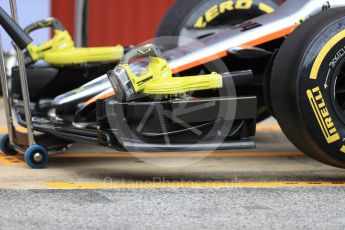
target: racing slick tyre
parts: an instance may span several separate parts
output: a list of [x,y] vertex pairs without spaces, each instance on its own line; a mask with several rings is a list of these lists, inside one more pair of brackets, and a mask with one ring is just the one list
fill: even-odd
[[345,168],[345,8],[334,8],[322,12],[306,20],[288,37],[280,49],[274,62],[272,73],[270,90],[273,113],[285,134],[293,144],[306,154],[321,162],[338,167]]
[[165,44],[165,49],[174,48],[183,45],[183,38],[198,39],[223,31],[230,27],[241,23],[245,21],[267,13],[271,13],[277,8],[279,0],[191,0],[185,1],[181,0],[177,0],[173,6],[169,10],[163,19],[158,29],[156,36],[171,36],[170,41],[165,43],[170,45],[169,47]]
[[[279,0],[191,0],[185,1],[181,0],[177,0],[173,6],[169,10],[162,21],[157,32],[156,36],[160,37],[164,36],[164,49],[172,49],[189,42],[187,39],[199,39],[217,33],[221,32],[233,26],[260,15],[273,12],[278,6],[278,2],[282,2]],[[269,117],[270,114],[263,102],[259,102],[257,113],[258,113],[257,122],[261,121]]]

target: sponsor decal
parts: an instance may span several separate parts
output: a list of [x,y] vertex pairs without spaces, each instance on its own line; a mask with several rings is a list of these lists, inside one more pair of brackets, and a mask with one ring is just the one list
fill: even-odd
[[321,91],[319,87],[315,87],[315,88],[306,91],[307,95],[315,116],[317,120],[321,130],[328,144],[332,143],[339,140],[340,138],[339,134],[334,124],[331,116],[330,115],[322,95]]

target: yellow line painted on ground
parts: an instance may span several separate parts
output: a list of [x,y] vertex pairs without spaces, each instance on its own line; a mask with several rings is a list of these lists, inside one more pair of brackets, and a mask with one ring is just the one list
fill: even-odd
[[[18,132],[25,133],[27,132],[27,129],[23,127],[19,126],[17,126],[16,129]],[[4,134],[8,132],[8,131],[7,127],[0,127],[0,133]]]
[[211,157],[209,158],[216,157],[274,157],[299,156],[303,156],[303,153],[299,152],[231,152],[223,153],[225,152],[213,153],[208,154],[200,152],[190,153],[138,153],[134,155],[130,153],[71,153],[57,154],[50,157],[53,158],[110,158],[138,158],[136,157],[145,158],[190,158]]
[[0,164],[6,165],[9,166],[21,166],[25,165],[25,162],[21,159],[20,158],[18,155],[12,156],[8,156],[1,154],[0,155]]
[[256,131],[259,132],[280,132],[282,131],[279,125],[259,125],[256,127]]
[[[135,155],[130,154],[132,153],[67,153],[52,155],[51,154],[50,159],[100,159],[121,158],[125,158],[129,159],[141,157],[139,158],[200,158],[204,157],[208,158],[229,157],[282,157],[305,156],[300,152],[244,152],[212,153],[208,155],[205,153],[196,152],[198,153],[142,153]],[[7,156],[0,152],[0,164],[11,166],[20,166],[25,165],[25,161],[22,159],[22,155],[20,154],[12,156]]]
[[[280,132],[281,130],[279,126],[280,125],[258,125],[256,128],[257,131],[260,132]],[[8,131],[7,127],[0,127],[0,133],[7,133]],[[18,126],[20,127],[16,127],[17,130],[24,133],[26,132],[26,128],[22,127]]]
[[[302,152],[217,152],[213,153],[201,152],[177,153],[138,153],[135,155],[128,153],[72,153],[67,153],[52,155],[51,158],[83,159],[87,159],[118,158],[138,158],[136,157],[145,158],[198,158],[206,156],[210,158],[223,157],[274,157],[303,156]],[[6,156],[0,153],[0,164],[11,166],[21,166],[26,163],[21,159],[20,155],[12,156]],[[262,132],[272,132],[281,131],[280,127],[277,125],[257,125],[257,131]],[[7,133],[7,128],[5,127],[0,127],[0,133]],[[22,127],[17,127],[17,130],[21,132],[26,132],[26,129]]]
[[81,183],[56,182],[46,182],[46,184],[49,188],[58,189],[107,189],[111,188],[115,189],[138,188],[144,189],[151,188],[271,188],[294,187],[322,187],[345,186],[345,182],[235,182],[219,182],[215,181],[215,182],[176,182],[150,183],[139,182],[137,183]]

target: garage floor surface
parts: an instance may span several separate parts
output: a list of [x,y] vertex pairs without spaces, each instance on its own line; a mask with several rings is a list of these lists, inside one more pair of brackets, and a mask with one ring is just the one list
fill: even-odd
[[[48,167],[40,170],[30,169],[25,163],[21,154],[14,156],[5,156],[0,153],[0,229],[70,229],[79,228],[126,229],[270,229],[343,229],[345,224],[345,171],[319,163],[305,156],[289,143],[272,118],[258,126],[257,150],[214,152],[205,157],[203,153],[144,153],[138,157],[125,153],[121,153],[105,148],[82,144],[77,144],[64,153],[57,153],[50,156]],[[2,103],[0,109],[0,132],[6,132]]]

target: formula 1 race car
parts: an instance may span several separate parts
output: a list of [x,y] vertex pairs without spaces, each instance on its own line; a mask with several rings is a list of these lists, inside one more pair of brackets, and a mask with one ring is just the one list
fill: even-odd
[[[303,152],[324,163],[345,168],[345,138],[343,73],[345,36],[344,6],[345,1],[301,0],[288,0],[273,13],[261,16],[231,27],[220,33],[208,36],[197,41],[162,53],[153,45],[147,45],[135,48],[124,55],[118,65],[104,76],[97,78],[78,88],[55,97],[44,110],[38,111],[32,118],[26,119],[25,110],[19,100],[11,102],[15,117],[21,125],[29,128],[31,122],[35,132],[34,141],[37,145],[30,146],[13,127],[9,127],[14,133],[14,141],[7,136],[2,139],[1,146],[3,151],[9,154],[21,149],[25,149],[25,158],[30,167],[41,168],[47,163],[48,151],[64,149],[74,142],[86,142],[104,145],[123,151],[176,151],[221,150],[251,148],[256,146],[250,137],[254,136],[257,113],[257,95],[255,91],[258,82],[262,87],[261,97],[265,98],[267,107],[277,120],[288,138]],[[23,48],[30,46],[30,41],[21,38],[26,35],[13,36],[14,31],[19,34],[17,30],[10,31],[4,24],[10,24],[1,13],[0,22],[17,44],[23,40]]]
[[[27,56],[27,64],[28,86],[30,92],[31,102],[36,108],[44,110],[53,98],[65,92],[73,89],[92,80],[101,75],[106,74],[107,70],[114,68],[117,62],[129,48],[118,45],[114,47],[102,48],[96,52],[103,52],[102,56],[89,53],[77,51],[73,53],[74,56],[78,55],[79,60],[76,61],[70,58],[70,53],[64,52],[64,57],[61,56],[58,47],[65,42],[64,49],[73,48],[73,42],[71,37],[60,22],[54,18],[50,18],[37,22],[33,23],[24,29],[27,34],[39,29],[48,27],[52,27],[54,34],[53,38],[30,52],[26,52]],[[278,6],[279,1],[263,0],[246,1],[238,0],[234,1],[214,0],[209,0],[197,1],[193,0],[188,2],[176,1],[164,18],[157,32],[157,38],[164,38],[164,44],[157,44],[161,49],[165,50],[175,48],[182,45],[188,41],[200,39],[223,31],[235,25],[264,14],[273,12]],[[21,99],[21,94],[20,80],[18,68],[14,68],[12,77],[11,79],[14,98]],[[260,121],[270,116],[267,108],[264,103],[263,99],[260,95],[258,98],[257,120]],[[42,59],[49,64],[35,62]],[[84,57],[92,57],[88,61]],[[48,44],[54,47],[47,48]],[[53,56],[60,56],[58,59]],[[65,84],[67,80],[70,84]],[[208,16],[212,13],[212,17]],[[115,54],[112,56],[108,54]],[[65,63],[58,63],[62,61]]]

